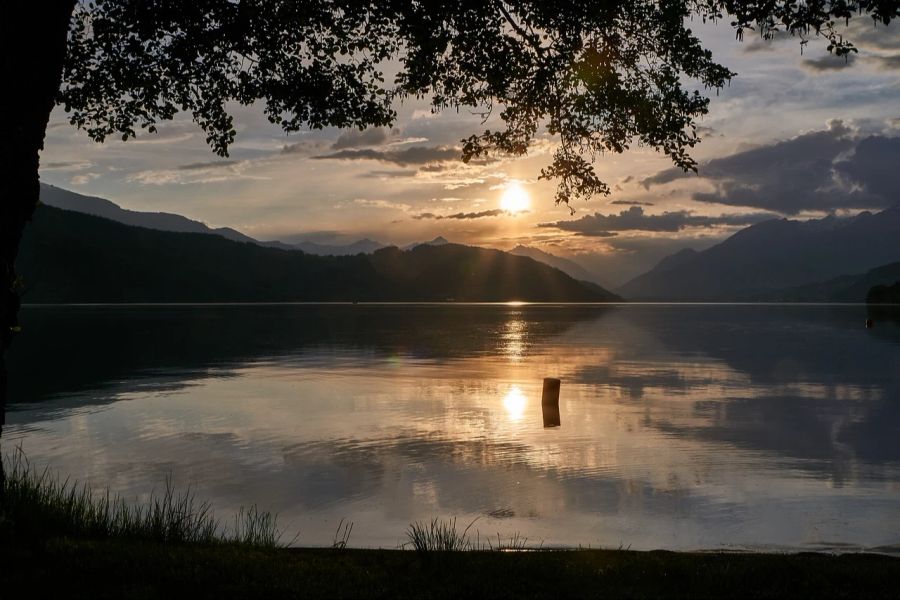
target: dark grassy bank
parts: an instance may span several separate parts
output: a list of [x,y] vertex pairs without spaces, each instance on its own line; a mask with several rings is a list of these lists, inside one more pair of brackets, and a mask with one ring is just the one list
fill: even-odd
[[392,550],[320,550],[264,549],[231,545],[193,545],[123,540],[95,541],[56,537],[37,544],[4,544],[0,558],[3,564],[0,597],[132,598],[166,597],[177,591],[178,597],[219,598],[359,597],[364,598],[459,598],[626,597],[631,598],[774,597],[895,598],[900,584],[900,560],[875,555],[746,555],[611,551],[597,550],[529,553],[467,552],[422,553]]
[[[91,494],[90,490],[23,469],[21,461],[9,468],[0,513],[0,598],[158,598],[170,596],[196,598],[468,598],[622,597],[633,598],[759,597],[894,598],[900,588],[900,559],[871,555],[673,553],[602,550],[503,552],[479,550],[437,551],[432,548],[483,548],[450,520],[410,525],[410,546],[421,550],[343,550],[336,534],[335,549],[290,549],[276,547],[278,531],[273,517],[251,510],[238,517],[230,531],[212,517],[209,506],[169,490],[143,507],[129,507],[114,496]],[[514,547],[524,546],[513,539],[505,543]]]

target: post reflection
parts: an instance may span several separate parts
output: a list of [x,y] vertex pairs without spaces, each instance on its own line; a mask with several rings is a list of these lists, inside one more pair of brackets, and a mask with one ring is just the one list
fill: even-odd
[[550,405],[542,404],[542,411],[543,427],[548,428],[561,427],[561,420],[559,407]]

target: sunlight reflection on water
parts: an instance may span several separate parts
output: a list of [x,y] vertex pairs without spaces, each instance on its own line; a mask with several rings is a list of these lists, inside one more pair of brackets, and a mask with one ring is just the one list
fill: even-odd
[[503,398],[503,405],[511,421],[520,421],[524,414],[527,401],[521,390],[517,385],[513,385]]
[[[303,545],[329,545],[340,518],[355,522],[351,545],[395,547],[410,521],[438,516],[477,521],[482,534],[518,532],[545,545],[631,546],[635,548],[772,548],[875,547],[900,542],[900,327],[888,322],[866,331],[857,307],[498,306],[28,308],[23,312],[27,332],[11,355],[13,404],[4,435],[4,448],[21,443],[33,463],[142,499],[169,474],[226,513],[253,502],[276,513]],[[547,375],[562,379],[561,428],[543,428],[540,381]]]

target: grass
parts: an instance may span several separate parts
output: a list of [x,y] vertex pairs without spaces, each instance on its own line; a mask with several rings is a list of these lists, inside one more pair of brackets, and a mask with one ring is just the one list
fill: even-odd
[[675,598],[740,597],[895,598],[900,587],[900,559],[875,555],[677,553],[598,550],[496,552],[527,549],[527,539],[520,536],[482,540],[472,522],[460,529],[455,519],[418,522],[409,525],[407,546],[418,551],[348,549],[353,523],[340,522],[331,549],[278,548],[280,536],[274,517],[253,508],[239,512],[231,528],[221,527],[207,503],[198,502],[189,491],[178,495],[168,483],[165,493],[136,508],[109,494],[93,494],[89,488],[50,477],[49,471],[35,472],[21,456],[9,463],[0,512],[0,598],[52,597],[81,598],[158,598],[173,594],[195,598],[455,598],[472,596],[522,600],[530,598]]
[[0,536],[6,539],[43,539],[60,535],[93,539],[122,538],[172,543],[210,544],[231,543],[262,547],[276,547],[282,535],[275,516],[252,507],[238,511],[231,527],[224,526],[214,515],[208,502],[198,501],[192,491],[176,492],[169,477],[162,494],[152,494],[146,504],[131,504],[108,490],[97,494],[87,485],[59,479],[48,469],[39,472],[30,465],[22,452],[18,450],[5,464],[5,476],[0,514]]
[[407,530],[408,546],[419,552],[446,551],[463,551],[477,548],[469,538],[468,532],[476,521],[472,521],[461,533],[457,530],[455,517],[446,521],[435,518],[426,523],[418,522],[412,523]]
[[470,532],[472,528],[478,519],[473,520],[462,531],[458,531],[456,517],[445,520],[434,518],[427,522],[416,521],[410,525],[406,532],[407,541],[401,548],[411,548],[421,553],[434,552],[477,551],[514,551],[537,550],[541,548],[542,544],[536,548],[530,548],[527,543],[529,539],[517,532],[504,539],[498,531],[496,540],[487,536],[483,541],[477,529],[474,536]]
[[347,548],[354,524],[351,522],[345,522],[343,518],[339,523],[333,539],[332,548],[342,550]]

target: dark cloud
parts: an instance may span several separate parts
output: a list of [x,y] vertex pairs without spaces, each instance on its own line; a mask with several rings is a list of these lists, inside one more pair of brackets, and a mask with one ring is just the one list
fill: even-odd
[[42,169],[51,170],[77,170],[91,166],[92,166],[92,163],[85,161],[60,161],[56,162],[48,162],[40,164]]
[[841,70],[853,66],[857,59],[857,54],[851,54],[840,57],[829,53],[814,59],[807,59],[802,62],[804,67],[810,70],[819,72],[826,71],[832,71]]
[[[900,152],[900,138],[875,135],[864,138],[840,121],[832,121],[828,129],[806,133],[791,139],[713,160],[700,167],[699,177],[715,186],[713,192],[697,192],[692,196],[696,201],[762,209],[791,215],[806,210],[834,211],[840,209],[883,208],[896,203],[895,191],[900,185],[897,157]],[[645,188],[678,180],[692,175],[671,168],[641,181]]]
[[331,147],[326,140],[312,139],[307,139],[291,144],[282,145],[281,154],[300,155],[309,154],[315,152],[319,152]]
[[416,146],[399,150],[351,149],[347,149],[324,155],[314,156],[315,159],[348,160],[375,160],[395,164],[400,166],[421,165],[437,162],[460,160],[461,150],[451,146]]
[[374,170],[364,174],[360,175],[361,177],[376,178],[402,178],[415,176],[418,171],[414,169],[403,169],[399,170]]
[[238,161],[232,160],[221,160],[219,161],[215,161],[191,163],[177,166],[178,170],[196,170],[207,169],[231,166],[237,164]]
[[856,46],[865,50],[874,50],[881,51],[900,50],[900,27],[895,25],[885,26],[869,20],[861,19],[853,19],[846,29],[845,38],[850,40]]
[[837,173],[854,185],[863,186],[868,194],[883,199],[888,202],[896,202],[900,188],[900,138],[874,135],[860,140],[853,153],[845,159],[836,161],[834,166]]
[[383,128],[371,128],[361,131],[353,129],[345,131],[341,134],[332,146],[334,150],[372,146],[376,146],[386,143],[389,137],[389,131]]
[[[793,41],[789,32],[781,31],[770,32],[771,38],[767,40],[760,35],[755,35],[751,32],[746,32],[742,44],[743,51],[747,53],[768,52],[775,50],[782,42]],[[799,40],[794,39],[799,45]]]
[[646,202],[625,200],[616,200],[609,203],[613,205],[636,206],[654,206],[654,203],[650,202]]
[[874,57],[881,68],[889,70],[900,70],[900,54],[892,54],[894,55],[880,56]]
[[677,232],[689,227],[742,226],[750,225],[776,217],[769,213],[755,213],[732,215],[724,215],[716,217],[694,215],[689,211],[677,211],[667,212],[657,215],[647,215],[640,206],[633,206],[616,214],[605,215],[598,213],[587,215],[576,220],[539,224],[539,227],[552,227],[585,236],[602,237],[611,237],[615,232],[630,231],[666,232]]
[[438,220],[449,219],[456,219],[461,220],[485,218],[490,217],[494,217],[506,214],[506,210],[498,209],[465,213],[462,212],[449,215],[439,215],[432,213],[422,213],[413,217],[415,220],[430,219]]

